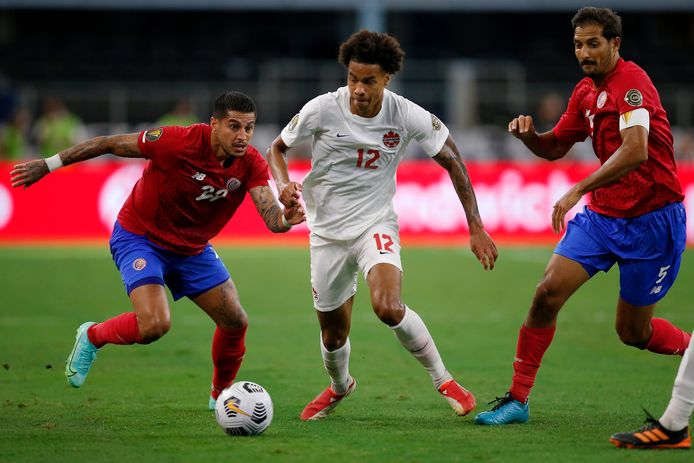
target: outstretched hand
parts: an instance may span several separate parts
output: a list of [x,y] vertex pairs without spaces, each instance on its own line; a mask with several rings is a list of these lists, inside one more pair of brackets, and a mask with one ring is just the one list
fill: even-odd
[[28,187],[42,178],[50,172],[44,159],[37,159],[13,166],[13,170],[10,173],[12,187],[19,187],[21,186]]
[[288,223],[292,225],[296,225],[301,223],[305,221],[306,217],[305,216],[305,211],[302,205],[298,203],[298,205],[292,207],[288,207],[284,209],[284,216]]
[[497,247],[491,238],[483,228],[477,232],[473,233],[471,231],[470,240],[470,246],[473,253],[486,270],[490,270],[494,268],[494,265],[498,255]]
[[300,205],[300,193],[302,189],[302,185],[296,182],[291,181],[281,190],[279,197],[280,202],[287,208],[295,207]]

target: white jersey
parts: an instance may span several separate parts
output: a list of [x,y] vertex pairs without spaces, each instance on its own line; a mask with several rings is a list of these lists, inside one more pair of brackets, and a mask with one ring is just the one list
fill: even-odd
[[373,118],[364,118],[351,113],[348,87],[341,87],[337,91],[321,95],[308,102],[283,130],[280,136],[289,148],[312,136],[312,168],[304,180],[302,192],[306,204],[307,222],[311,232],[325,238],[340,240],[354,239],[377,222],[387,219],[397,220],[392,204],[396,186],[396,169],[411,139],[415,139],[429,156],[435,156],[442,148],[449,133],[447,127],[435,116],[409,100],[385,89],[381,111]]

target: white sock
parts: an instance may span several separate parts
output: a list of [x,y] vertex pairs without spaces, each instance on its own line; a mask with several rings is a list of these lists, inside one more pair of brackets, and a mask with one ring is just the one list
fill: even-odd
[[342,394],[346,392],[349,385],[350,378],[349,369],[349,360],[351,349],[349,337],[343,346],[334,351],[328,351],[323,343],[321,334],[320,339],[321,352],[325,369],[331,379],[331,386],[334,392],[338,394]]
[[663,415],[659,421],[666,429],[673,431],[678,431],[688,426],[694,407],[694,343],[690,342],[681,361],[675,381],[671,398],[667,408]]
[[434,384],[437,389],[452,377],[445,367],[433,340],[425,324],[415,311],[405,305],[405,313],[401,322],[397,325],[391,328],[400,342],[425,368],[429,373]]

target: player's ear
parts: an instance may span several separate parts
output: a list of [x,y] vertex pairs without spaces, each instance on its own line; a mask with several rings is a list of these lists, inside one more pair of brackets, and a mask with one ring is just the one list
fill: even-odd
[[384,78],[384,85],[387,86],[388,86],[389,83],[391,78],[391,74],[387,73],[384,72],[385,77]]
[[210,119],[210,125],[214,131],[215,130],[217,129],[218,120],[214,117],[212,116]]
[[621,37],[615,37],[611,40],[613,48],[615,51],[619,51],[621,44]]

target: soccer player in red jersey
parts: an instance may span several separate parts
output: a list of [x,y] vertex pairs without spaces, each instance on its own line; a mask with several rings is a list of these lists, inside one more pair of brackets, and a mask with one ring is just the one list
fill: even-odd
[[112,255],[121,275],[134,310],[99,323],[87,322],[78,327],[75,345],[65,365],[68,383],[77,388],[83,384],[99,348],[107,344],[148,344],[162,337],[170,328],[170,311],[164,286],[168,286],[175,301],[186,296],[199,306],[216,324],[212,345],[213,373],[210,409],[221,391],[232,383],[241,364],[245,351],[245,336],[248,320],[231,277],[209,242],[230,220],[248,192],[268,228],[278,234],[305,220],[302,206],[281,209],[268,184],[268,166],[263,157],[250,143],[255,127],[257,111],[253,100],[241,92],[226,92],[216,100],[210,124],[197,124],[186,127],[172,126],[130,134],[97,137],[69,148],[49,158],[16,165],[11,173],[12,187],[30,186],[57,168],[109,153],[126,158],[147,158],[149,162],[119,213],[110,242]]
[[557,316],[565,301],[583,284],[599,271],[607,272],[616,262],[620,270],[620,290],[616,316],[616,329],[621,341],[628,345],[666,355],[683,354],[690,341],[690,335],[661,318],[652,318],[655,305],[671,287],[679,270],[681,255],[685,247],[686,215],[682,204],[683,194],[677,177],[673,151],[673,139],[666,115],[655,87],[645,72],[635,64],[620,58],[621,20],[610,8],[581,8],[572,19],[575,55],[586,77],[575,87],[566,111],[552,131],[537,134],[531,116],[521,115],[509,122],[508,131],[524,143],[536,156],[549,160],[561,159],[575,143],[591,137],[594,150],[601,163],[600,168],[574,186],[555,203],[552,218],[553,230],[558,233],[565,229],[564,216],[587,193],[591,194],[590,205],[568,222],[565,235],[556,247],[538,286],[529,312],[519,334],[511,389],[491,410],[479,414],[474,420],[480,424],[496,425],[527,421],[529,417],[527,400],[543,356],[554,336]]

